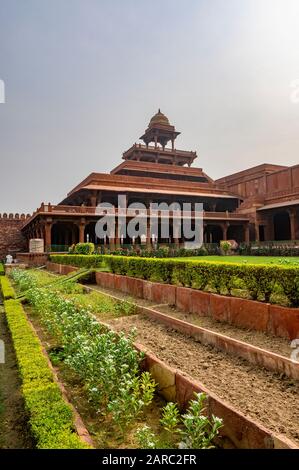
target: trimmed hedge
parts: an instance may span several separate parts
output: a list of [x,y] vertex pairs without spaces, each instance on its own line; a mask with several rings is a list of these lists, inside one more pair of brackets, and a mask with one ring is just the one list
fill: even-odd
[[29,415],[29,422],[37,448],[58,449],[66,448],[71,449],[88,448],[89,446],[82,441],[74,430],[73,415],[71,408],[64,400],[58,385],[54,381],[53,374],[42,351],[41,345],[36,335],[30,326],[25,313],[21,304],[18,300],[8,300],[3,303],[8,324],[11,334],[15,351],[20,374],[22,381],[22,390],[26,409]]
[[146,258],[102,255],[81,256],[63,255],[50,256],[52,262],[77,266],[99,267],[104,262],[110,269],[112,273],[130,276],[152,281],[173,284],[203,290],[207,288],[218,293],[224,293],[231,295],[233,289],[244,289],[248,291],[252,299],[262,299],[269,303],[271,294],[279,292],[285,295],[290,305],[299,308],[299,268],[295,266],[280,266],[274,265],[226,263],[213,261],[150,259]]
[[6,300],[11,299],[15,297],[15,293],[7,277],[1,276],[0,279],[0,287],[2,296],[4,300]]
[[259,299],[262,297],[264,301],[269,302],[271,294],[279,292],[283,293],[287,298],[290,304],[295,307],[299,306],[299,267],[287,267],[273,266],[257,264],[258,265],[202,261],[178,261],[149,259],[112,257],[107,261],[112,272],[154,281],[164,282],[203,290],[207,288],[214,290],[218,293],[226,292],[230,296],[233,289],[246,289],[254,300]]
[[70,254],[66,255],[49,255],[50,262],[64,264],[78,267],[87,268],[101,268],[103,265],[104,258],[110,258],[109,254],[105,256],[101,255],[82,255]]
[[77,244],[72,246],[70,250],[70,252],[76,254],[89,255],[94,253],[95,249],[95,245],[92,243],[79,243]]

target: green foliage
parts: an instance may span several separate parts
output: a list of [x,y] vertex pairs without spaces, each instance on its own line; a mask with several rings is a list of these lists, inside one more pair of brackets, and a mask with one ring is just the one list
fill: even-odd
[[178,409],[177,404],[170,402],[163,408],[162,418],[160,421],[161,425],[163,426],[165,430],[173,434],[177,431],[178,426],[180,422],[180,414]]
[[72,255],[51,255],[51,260],[58,263],[67,264],[81,265],[83,259],[87,259],[86,266],[95,267],[106,264],[112,273],[135,277],[156,282],[169,283],[203,290],[207,288],[218,293],[231,294],[233,289],[239,289],[241,285],[247,290],[252,298],[269,302],[272,294],[278,291],[283,292],[291,306],[299,307],[299,267],[295,265],[283,264],[279,265],[265,264],[227,263],[214,261],[180,260],[102,255],[96,255],[74,259]]
[[52,288],[53,291],[56,291],[61,293],[70,295],[71,294],[83,294],[84,290],[84,287],[80,284],[73,280],[68,280],[68,281],[60,283],[54,284]]
[[5,272],[4,267],[2,263],[0,263],[0,276],[4,276],[5,274]]
[[100,255],[88,255],[71,254],[67,255],[49,255],[50,261],[54,263],[59,263],[78,267],[83,268],[93,268],[97,269],[99,268],[103,268],[105,264],[104,261],[104,257]]
[[170,402],[162,409],[162,418],[160,422],[163,427],[168,433],[168,439],[162,443],[155,434],[152,429],[147,426],[142,427],[136,432],[135,436],[138,443],[141,448],[157,448],[161,447],[187,449],[208,449],[214,447],[213,442],[223,424],[221,419],[212,415],[211,420],[206,414],[204,403],[208,397],[203,393],[195,393],[195,399],[191,400],[185,414],[181,415],[176,404]]
[[[106,265],[110,271],[116,274],[131,276],[155,282],[169,283],[202,290],[207,289],[219,293],[231,295],[233,289],[240,289],[240,285],[247,290],[252,299],[263,300],[269,303],[272,294],[278,291],[283,293],[292,307],[299,307],[299,267],[293,264],[283,263],[278,265],[266,264],[229,263],[213,261],[158,259],[149,258],[102,255],[93,255],[77,259],[71,255],[51,255],[51,260],[58,263],[94,267]],[[87,263],[81,260],[87,258]]]
[[253,299],[263,300],[269,302],[272,294],[281,291],[287,298],[291,306],[299,307],[299,270],[297,266],[281,265],[281,266],[257,264],[226,263],[213,261],[169,260],[165,260],[134,258],[126,258],[113,256],[109,258],[105,257],[107,263],[113,273],[126,275],[164,283],[170,283],[203,290],[207,288],[218,293],[231,294],[233,289],[239,289],[241,285],[247,290]]
[[53,374],[43,353],[39,340],[29,324],[27,318],[20,302],[16,300],[9,300],[4,302],[5,311],[8,324],[11,333],[22,383],[22,390],[27,411],[29,415],[29,423],[38,448],[87,448],[88,446],[81,441],[78,435],[74,432],[74,428],[72,411],[63,399],[61,392],[58,386],[54,381]]
[[155,449],[158,447],[158,443],[157,438],[155,434],[151,429],[149,426],[145,425],[142,427],[137,429],[135,435],[138,445],[139,448],[144,449]]
[[180,444],[180,448],[197,449],[207,449],[213,447],[212,442],[218,433],[220,428],[222,427],[222,420],[213,415],[211,420],[204,414],[205,410],[204,403],[207,397],[205,393],[197,393],[195,399],[190,402],[187,412],[182,417],[183,428],[180,433],[181,433],[183,439]]
[[139,376],[131,377],[128,374],[124,381],[124,377],[121,378],[120,383],[119,392],[115,399],[110,401],[107,408],[112,414],[113,421],[117,424],[122,431],[134,420],[142,413],[143,409],[151,403],[154,395],[156,385],[149,372],[143,372],[139,378]]
[[144,407],[150,403],[153,397],[155,385],[148,373],[139,374],[139,365],[144,355],[136,351],[133,344],[135,336],[134,331],[129,337],[110,331],[105,327],[99,324],[92,316],[88,305],[84,308],[81,303],[63,298],[59,293],[40,288],[27,291],[27,299],[40,316],[41,321],[50,333],[56,338],[58,345],[63,351],[59,358],[74,371],[84,384],[90,400],[96,409],[101,412],[110,412],[113,420],[122,430],[135,418],[140,414]]
[[73,254],[89,255],[93,254],[95,250],[95,245],[92,243],[80,243],[76,244],[73,252],[75,253]]
[[232,247],[231,243],[228,241],[223,240],[223,241],[220,242],[220,247],[221,249],[224,253],[226,255],[228,254]]
[[26,291],[26,290],[30,289],[36,285],[36,281],[32,272],[27,272],[26,270],[20,269],[13,269],[11,272],[11,277],[13,280],[18,286],[19,291],[22,292]]
[[192,249],[180,248],[176,246],[160,246],[155,249],[153,248],[149,249],[145,247],[141,246],[135,246],[123,247],[116,250],[110,253],[111,255],[122,256],[136,256],[150,258],[160,258],[181,257],[200,256],[204,256],[208,254],[218,254],[218,248],[217,244],[204,244],[201,248]]
[[299,247],[298,242],[288,241],[268,241],[266,242],[259,242],[245,243],[241,243],[239,247],[239,253],[242,255],[267,256],[295,257],[299,256]]
[[0,279],[0,287],[2,296],[4,300],[11,299],[15,297],[15,293],[14,290],[11,285],[8,278],[5,276],[1,276]]

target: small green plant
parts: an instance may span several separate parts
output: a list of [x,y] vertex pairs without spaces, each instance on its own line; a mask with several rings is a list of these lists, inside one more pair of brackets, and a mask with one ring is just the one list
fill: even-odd
[[205,393],[196,393],[196,398],[190,402],[187,413],[182,416],[182,420],[183,428],[180,432],[183,438],[179,446],[180,448],[193,449],[204,449],[213,448],[212,441],[216,436],[222,426],[222,421],[219,417],[212,416],[211,422],[208,417],[203,414],[205,410],[204,403],[207,397]]
[[77,243],[74,248],[73,253],[77,254],[86,255],[90,255],[94,253],[95,249],[95,245],[92,243]]
[[177,404],[173,403],[174,402],[169,402],[163,409],[162,418],[160,422],[164,429],[170,433],[175,434],[180,423],[180,414],[178,409]]
[[136,433],[135,434],[138,445],[139,448],[144,449],[156,449],[157,447],[157,439],[155,434],[149,426],[145,425],[142,427],[137,429]]
[[123,300],[121,301],[116,301],[114,304],[114,311],[117,317],[118,316],[126,316],[135,315],[137,312],[137,306],[132,302]]
[[108,404],[108,411],[112,413],[112,418],[113,420],[123,432],[126,427],[135,419],[140,415],[144,408],[152,402],[154,395],[156,384],[149,372],[143,372],[140,377],[134,377],[131,380],[129,376],[122,377],[118,395],[115,399]]
[[220,243],[220,247],[224,254],[225,255],[227,255],[230,251],[232,247],[230,242],[228,241],[221,241]]

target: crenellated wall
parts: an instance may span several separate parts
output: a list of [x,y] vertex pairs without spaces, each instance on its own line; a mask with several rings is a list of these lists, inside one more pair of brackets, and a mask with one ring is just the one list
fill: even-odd
[[10,214],[4,213],[0,215],[0,260],[5,259],[6,255],[10,254],[15,257],[18,253],[26,250],[26,240],[21,231],[21,228],[24,222],[31,215],[19,214]]

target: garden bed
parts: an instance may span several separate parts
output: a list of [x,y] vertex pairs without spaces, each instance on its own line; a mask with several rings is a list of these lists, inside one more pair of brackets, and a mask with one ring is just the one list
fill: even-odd
[[238,327],[265,332],[277,336],[283,337],[291,340],[299,337],[299,309],[283,307],[266,303],[243,299],[241,299],[204,292],[194,289],[165,284],[156,283],[131,277],[107,273],[98,272],[96,275],[96,282],[101,286],[119,290],[123,292],[140,298],[144,298],[158,304],[164,303],[170,305],[174,305],[180,310],[186,313],[191,313],[201,316],[208,316],[214,320],[228,323]]
[[[193,391],[205,391],[209,394],[208,407],[209,413],[217,413],[225,419],[226,424],[222,430],[223,440],[221,445],[245,448],[260,447],[274,448],[283,447],[296,447],[299,443],[299,437],[295,430],[296,424],[292,427],[290,421],[290,413],[285,413],[280,422],[280,417],[277,411],[281,409],[283,401],[288,410],[292,410],[295,424],[297,419],[296,400],[298,396],[298,383],[293,383],[265,371],[259,371],[242,361],[219,352],[210,347],[201,345],[190,338],[186,338],[156,323],[152,323],[137,314],[124,316],[116,315],[108,315],[104,308],[102,313],[97,311],[99,305],[95,302],[92,312],[96,314],[101,322],[101,317],[118,331],[124,330],[128,335],[132,326],[138,329],[137,341],[141,344],[141,349],[148,349],[145,364],[159,384],[159,390],[168,399],[176,399],[183,407],[192,395]],[[72,295],[77,296],[78,306],[81,305],[80,313],[83,313],[81,301],[87,298],[85,306],[89,303],[88,299],[91,294],[86,295],[79,291],[74,295],[73,287],[69,291],[65,286],[62,293],[65,299],[70,300]],[[71,380],[69,388],[76,390]],[[165,382],[166,377],[170,378],[171,384]],[[273,397],[268,395],[272,386]],[[89,289],[79,285],[76,289]],[[103,305],[103,294],[99,296]],[[76,394],[80,398],[80,391]],[[35,321],[34,316],[30,317]]]
[[142,316],[138,315],[133,318],[125,318],[114,320],[109,320],[109,324],[118,331],[128,332],[134,326],[138,331],[137,341],[155,354],[161,360],[165,362],[175,369],[179,369],[195,379],[201,382],[220,398],[231,404],[235,408],[270,429],[275,433],[282,434],[295,442],[299,447],[299,430],[298,426],[299,416],[299,383],[279,376],[265,370],[259,369],[243,360],[226,355],[217,351],[212,347],[205,346]]
[[139,370],[143,356],[133,344],[133,337],[115,333],[93,318],[93,310],[100,311],[106,319],[110,317],[116,318],[122,315],[133,315],[132,307],[127,311],[127,302],[109,299],[100,294],[93,295],[84,293],[86,289],[73,281],[53,283],[53,277],[49,276],[50,284],[40,288],[32,287],[32,278],[38,287],[40,275],[43,279],[48,274],[28,271],[13,271],[11,275],[32,307],[26,310],[47,349],[50,357],[63,381],[72,402],[81,401],[80,409],[84,411],[84,421],[88,422],[98,446],[133,447],[145,445],[145,440],[150,446],[155,440],[155,446],[176,448],[179,438],[184,441],[184,434],[192,442],[192,434],[186,429],[185,420],[193,413],[192,406],[198,409],[195,420],[205,421],[205,426],[211,427],[200,444],[193,444],[207,447],[215,436],[217,428],[222,421],[212,417],[203,419],[202,404],[203,395],[199,395],[190,402],[189,414],[185,417],[178,414],[176,427],[181,431],[169,432],[164,438],[164,428],[160,422],[167,412],[166,407],[161,415],[161,399],[154,396],[155,384],[149,373]]

